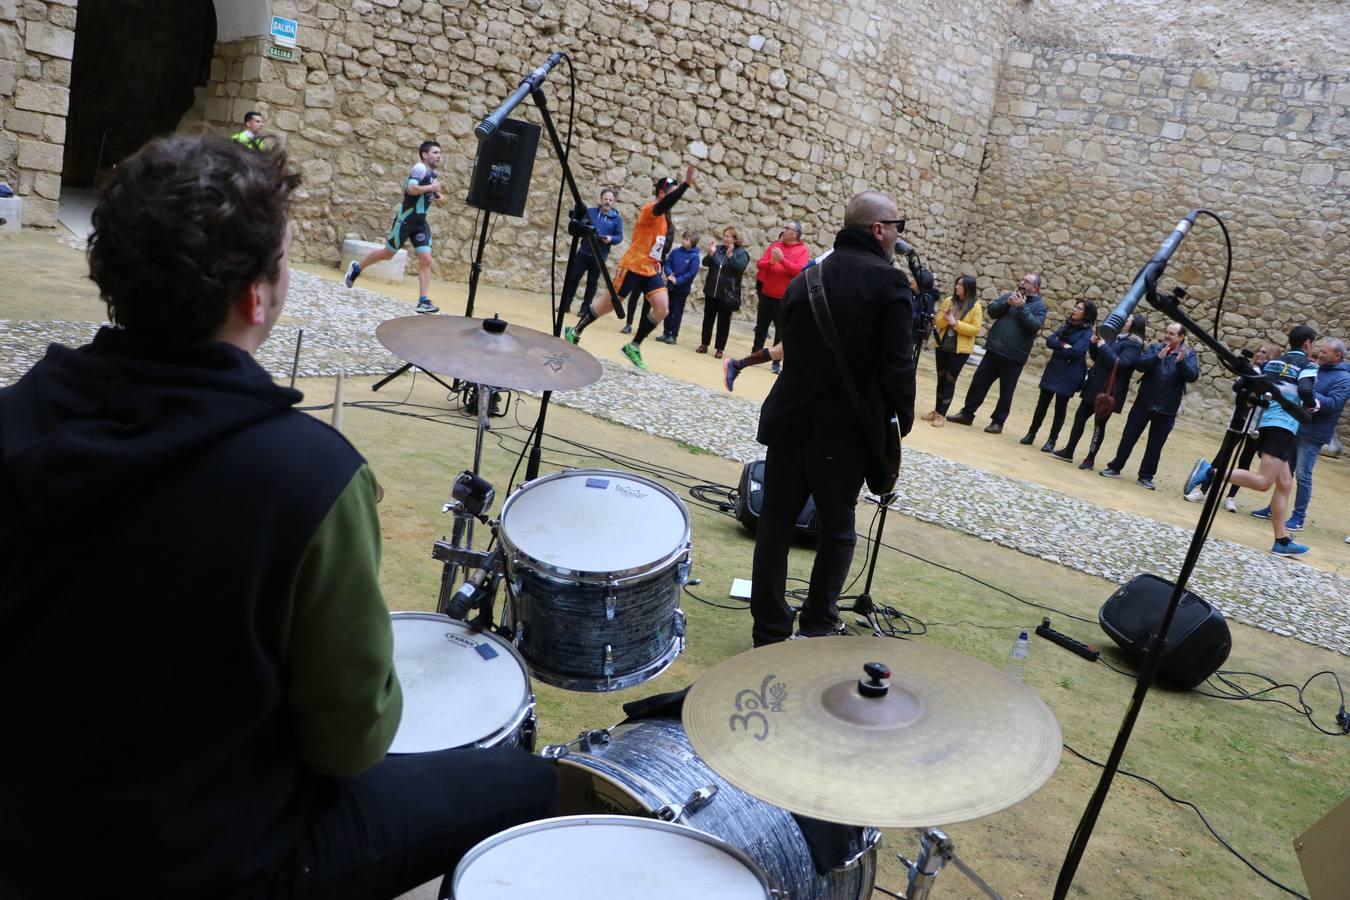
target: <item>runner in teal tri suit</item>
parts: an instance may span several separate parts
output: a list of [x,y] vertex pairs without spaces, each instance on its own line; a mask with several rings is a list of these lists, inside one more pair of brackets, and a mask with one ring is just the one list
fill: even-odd
[[374,251],[359,263],[351,261],[343,281],[348,288],[352,287],[363,269],[375,263],[392,258],[407,242],[411,241],[418,260],[419,296],[416,313],[435,313],[440,310],[431,304],[428,294],[431,265],[432,237],[426,215],[431,206],[441,195],[441,186],[436,171],[443,155],[438,142],[427,140],[419,146],[420,162],[414,165],[404,182],[402,204],[390,228],[385,246]]

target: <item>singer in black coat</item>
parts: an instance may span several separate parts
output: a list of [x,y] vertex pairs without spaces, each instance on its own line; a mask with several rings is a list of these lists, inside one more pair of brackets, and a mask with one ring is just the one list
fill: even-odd
[[826,634],[841,627],[836,604],[852,559],[855,540],[854,510],[870,454],[883,452],[887,420],[896,415],[903,433],[908,433],[913,421],[915,392],[912,326],[912,295],[905,276],[892,264],[888,250],[899,236],[890,220],[898,219],[893,200],[870,192],[852,199],[832,254],[818,264],[842,353],[867,415],[860,418],[851,402],[833,351],[824,342],[813,315],[804,272],[789,284],[784,300],[783,351],[787,364],[762,407],[757,439],[767,447],[763,502],[754,555],[751,605],[755,646],[787,639],[792,634],[793,614],[785,601],[788,550],[797,517],[809,496],[815,499],[820,533],[807,599],[801,608],[800,633],[807,636]]

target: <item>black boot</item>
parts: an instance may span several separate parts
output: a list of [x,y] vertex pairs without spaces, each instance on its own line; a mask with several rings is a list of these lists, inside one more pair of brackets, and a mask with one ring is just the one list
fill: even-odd
[[1035,432],[1028,432],[1025,436],[1020,439],[1019,443],[1022,445],[1031,445],[1035,439]]

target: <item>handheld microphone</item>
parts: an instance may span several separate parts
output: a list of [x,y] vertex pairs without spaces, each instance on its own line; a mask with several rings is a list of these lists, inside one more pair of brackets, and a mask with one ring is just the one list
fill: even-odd
[[480,142],[493,134],[513,109],[518,105],[543,82],[553,67],[564,58],[565,54],[561,50],[551,54],[544,63],[523,79],[515,91],[493,112],[484,118],[475,129],[475,135]]
[[1098,333],[1104,341],[1115,340],[1128,317],[1147,294],[1152,293],[1168,261],[1195,222],[1199,209],[1189,211],[1164,241],[1155,255],[1141,270],[1127,292],[1112,312],[1098,328]]

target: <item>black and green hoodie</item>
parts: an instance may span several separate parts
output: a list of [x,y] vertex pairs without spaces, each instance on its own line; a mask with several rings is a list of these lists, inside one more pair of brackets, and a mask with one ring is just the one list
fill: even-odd
[[334,777],[359,773],[382,758],[398,726],[402,695],[393,669],[391,629],[377,579],[380,548],[374,480],[362,457],[335,430],[293,409],[300,392],[278,386],[248,354],[225,343],[165,343],[105,327],[88,346],[73,350],[55,345],[17,384],[0,391],[0,836],[0,896],[67,896],[105,888],[137,897],[239,895],[267,876],[293,847],[310,812],[334,787]]

